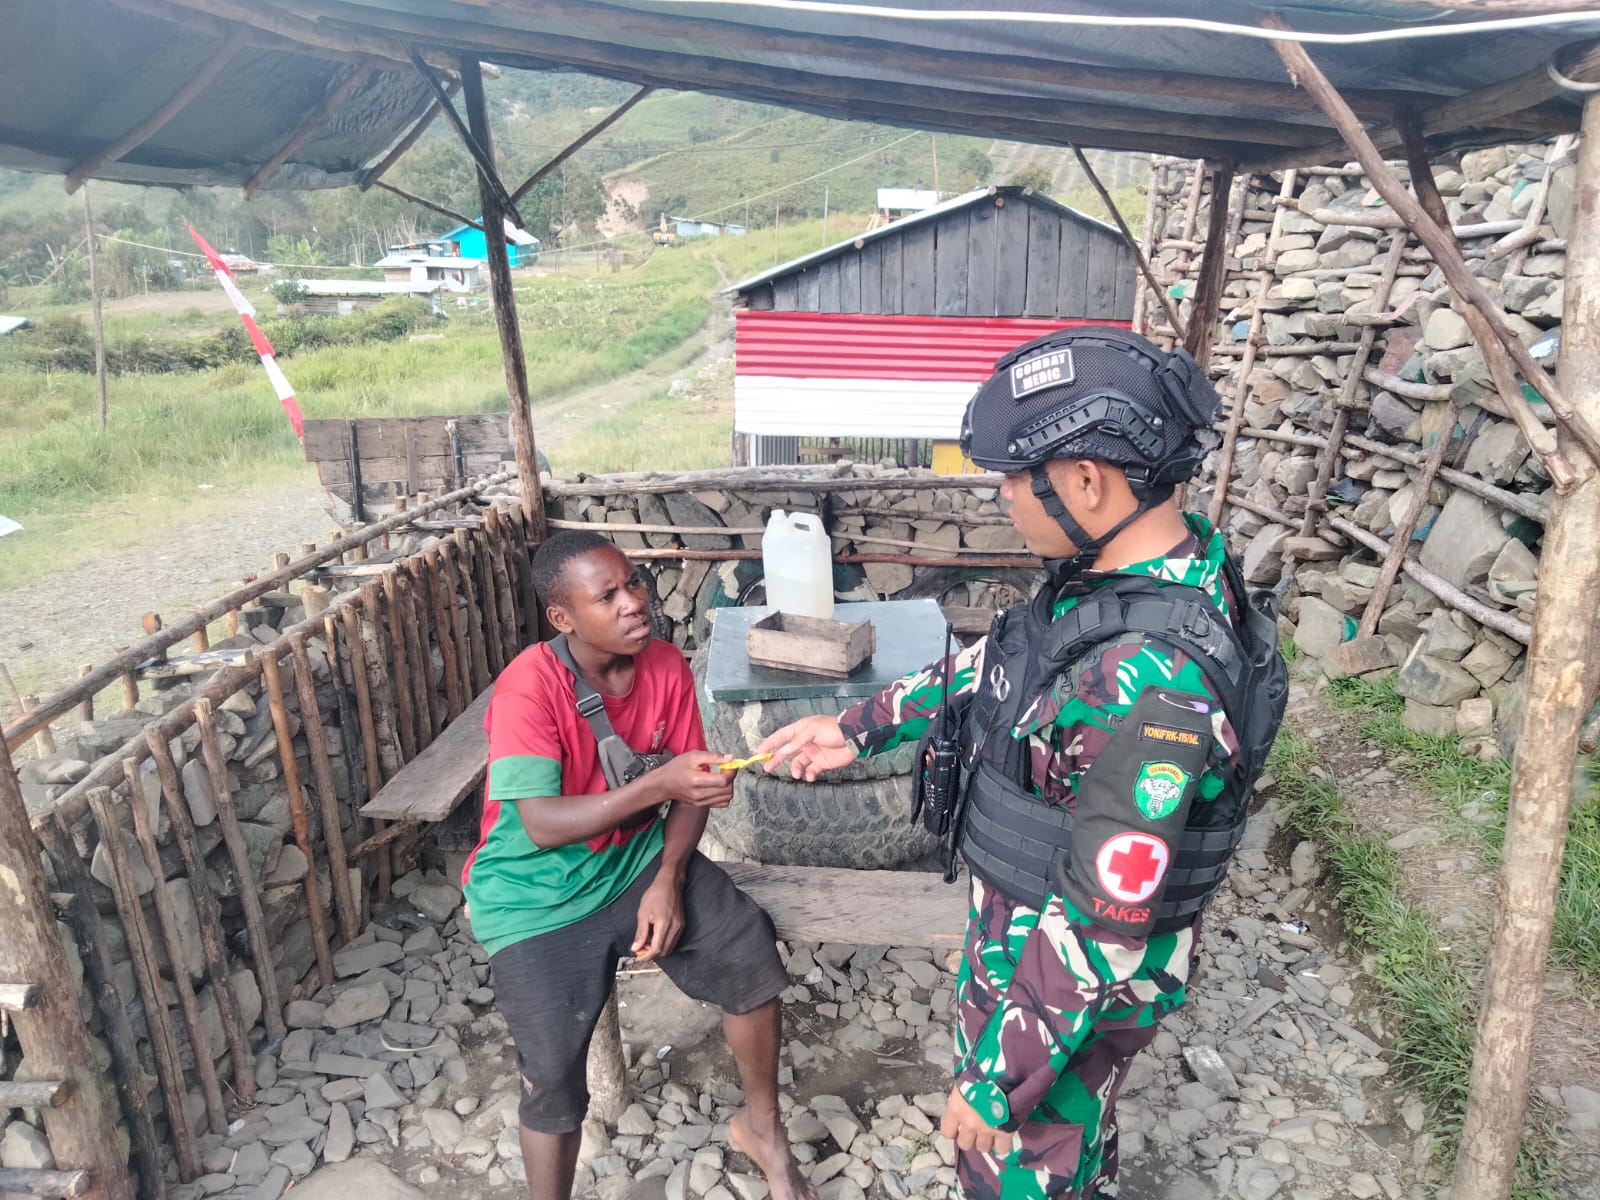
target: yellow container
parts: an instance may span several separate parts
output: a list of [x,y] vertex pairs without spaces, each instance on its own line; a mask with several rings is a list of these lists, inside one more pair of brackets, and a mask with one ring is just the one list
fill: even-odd
[[933,442],[931,464],[935,475],[959,475],[984,473],[982,468],[973,463],[962,454],[959,442],[953,441],[937,441]]

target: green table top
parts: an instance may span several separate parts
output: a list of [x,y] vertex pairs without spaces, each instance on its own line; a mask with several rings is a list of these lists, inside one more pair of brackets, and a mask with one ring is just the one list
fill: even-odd
[[946,622],[934,599],[837,604],[833,619],[849,622],[871,619],[876,633],[876,650],[871,660],[845,679],[754,666],[747,660],[746,637],[749,626],[772,612],[768,607],[731,607],[715,609],[705,675],[705,691],[715,703],[735,703],[760,700],[826,698],[858,699],[873,694],[895,680],[944,656]]

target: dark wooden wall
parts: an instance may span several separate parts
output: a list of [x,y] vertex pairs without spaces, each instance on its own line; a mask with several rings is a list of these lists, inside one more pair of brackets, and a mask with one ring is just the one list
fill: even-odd
[[1050,317],[1131,320],[1136,269],[1133,255],[1117,233],[1025,197],[989,197],[936,218],[895,229],[862,245],[749,290],[745,304],[752,310],[966,317]]

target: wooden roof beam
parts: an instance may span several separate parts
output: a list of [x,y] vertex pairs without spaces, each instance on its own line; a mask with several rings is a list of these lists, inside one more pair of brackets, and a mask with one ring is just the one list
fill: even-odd
[[[797,105],[808,96],[837,108],[841,96],[864,102],[874,92],[905,106],[927,110],[910,125],[927,128],[931,112],[1011,121],[1023,106],[1033,124],[1114,130],[1160,135],[1175,152],[1192,158],[1211,152],[1197,142],[1189,149],[1180,144],[1185,134],[1219,145],[1313,146],[1325,141],[1329,133],[1323,126],[1203,115],[1185,115],[1181,134],[1175,132],[1171,113],[1137,107],[935,87],[862,77],[818,76],[802,71],[746,64],[723,59],[636,48],[564,35],[536,35],[512,29],[503,30],[387,12],[384,19],[397,30],[474,54],[475,30],[482,38],[494,33],[497,60],[508,65],[515,63],[583,69],[606,76],[677,89],[722,90],[747,97],[760,94],[779,104]],[[1144,150],[1148,143],[1092,142],[1097,147]],[[344,22],[331,16],[318,24],[331,30],[344,29]],[[1238,158],[1242,150],[1229,148],[1222,157]],[[1048,137],[1055,145],[1075,133]],[[767,86],[782,80],[781,91]],[[991,119],[985,131],[998,129]],[[961,72],[972,75],[970,63]]]
[[103,167],[119,160],[150,138],[205,90],[251,40],[252,32],[247,26],[237,25],[211,54],[196,74],[180,87],[161,105],[121,138],[97,153],[76,164],[65,177],[65,190],[71,194]]
[[313,135],[323,125],[329,114],[355,90],[369,79],[376,69],[375,64],[367,63],[351,67],[344,77],[304,119],[271,159],[261,166],[245,185],[243,190],[246,200],[251,199]]
[[510,195],[513,203],[519,202],[528,192],[580,149],[618,121],[655,90],[653,86],[645,85],[590,129],[570,143],[539,168]]
[[[1559,94],[1559,88],[1544,66],[1516,77],[1420,109],[1421,132],[1425,138],[1460,142],[1449,136],[1467,130],[1477,131],[1468,143],[1493,144],[1493,131],[1509,125],[1514,131],[1500,140],[1513,140],[1533,134],[1539,137],[1574,131],[1580,118],[1575,108],[1563,121],[1561,112],[1548,106]],[[1566,77],[1580,83],[1600,82],[1600,41],[1586,41],[1569,46],[1555,56],[1556,66]],[[1265,157],[1248,163],[1252,170],[1267,171],[1339,158],[1346,153],[1346,140],[1338,137],[1310,150],[1306,155],[1288,154]],[[1368,135],[1382,153],[1403,149],[1404,139],[1398,118],[1373,127]]]
[[[1018,55],[954,54],[886,39],[856,38],[846,41],[770,27],[759,29],[721,20],[641,12],[598,3],[575,5],[568,0],[459,0],[463,5],[536,17],[569,18],[579,14],[593,22],[597,34],[634,35],[657,42],[664,38],[770,54],[811,55],[878,68],[889,58],[923,75],[973,75],[1137,95],[1150,95],[1304,111],[1319,111],[1303,92],[1274,81],[1214,77],[1196,73],[1141,70]],[[1366,115],[1385,116],[1397,105],[1422,103],[1435,98],[1426,93],[1357,89],[1345,94],[1352,106]],[[298,0],[300,7],[327,11],[338,6],[319,0]]]

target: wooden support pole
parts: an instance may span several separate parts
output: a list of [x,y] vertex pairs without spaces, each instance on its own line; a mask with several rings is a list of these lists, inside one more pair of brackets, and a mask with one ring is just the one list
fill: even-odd
[[[1172,300],[1156,280],[1143,247],[1134,236],[1117,206],[1080,147],[1075,142],[1070,144],[1078,164],[1119,230],[1125,243],[1132,251],[1143,280],[1163,307],[1173,330],[1177,331],[1179,337],[1184,337],[1184,325]],[[1147,210],[1146,223],[1146,236],[1151,236],[1150,227],[1151,215]],[[1139,302],[1135,299],[1136,321]],[[1153,205],[1154,194],[1152,189],[1151,200]]]
[[[10,885],[5,935],[0,938],[0,977],[7,978],[7,1011],[16,1027],[18,1040],[34,1072],[64,1082],[72,1102],[44,1112],[45,1131],[59,1168],[92,1172],[99,1200],[133,1200],[134,1194],[117,1139],[118,1112],[95,1059],[54,918],[54,911],[18,780],[7,752],[0,748],[0,874]],[[0,1192],[9,1186],[0,1176]]]
[[[340,731],[357,731],[361,725],[350,695],[351,689],[365,679],[365,671],[357,672],[354,666],[353,653],[348,647],[344,658],[350,667],[351,686],[346,688],[345,666],[336,659],[343,613],[329,613],[323,618],[322,633],[334,667],[331,678]],[[381,784],[375,767],[369,768],[366,764],[369,749],[375,754],[375,742],[363,738],[363,752],[359,757],[347,741],[354,732],[346,732],[345,752],[341,759],[348,783],[348,808],[354,815]],[[380,872],[380,899],[387,900],[389,894],[385,889],[393,882],[387,872]],[[353,833],[359,833],[359,818],[357,814]],[[346,851],[346,863],[354,861],[354,856]]]
[[531,568],[531,558],[535,545],[531,543],[520,510],[515,510],[509,515],[513,532],[512,555],[522,611],[522,645],[531,647],[540,640],[542,612],[541,603],[534,586]]
[[448,576],[451,580],[451,594],[460,593],[465,605],[456,609],[463,636],[463,645],[466,655],[462,666],[469,671],[466,694],[474,698],[492,682],[489,672],[486,651],[483,643],[479,621],[481,614],[472,581],[470,561],[461,561],[465,558],[461,540],[454,540],[442,546]]
[[396,699],[398,691],[390,675],[380,620],[381,606],[380,592],[377,584],[369,583],[361,589],[361,605],[345,608],[346,632],[351,641],[352,667],[355,662],[355,648],[358,643],[364,655],[364,670],[371,690],[372,710],[377,737],[379,760],[383,770],[382,782],[386,782],[399,772],[406,760],[400,735]]
[[469,684],[464,685],[465,671],[460,650],[461,646],[454,593],[451,586],[442,548],[437,546],[424,553],[423,573],[434,615],[434,622],[442,658],[448,718],[453,721],[464,709],[472,692]]
[[545,516],[530,405],[531,400],[511,272],[507,254],[504,221],[507,215],[522,224],[494,173],[489,121],[478,63],[468,62],[462,64],[463,96],[470,128],[467,140],[480,146],[487,162],[480,163],[479,182],[492,301],[505,371],[509,417],[519,477],[522,509],[530,525],[542,541]]
[[99,432],[104,434],[107,426],[108,414],[106,352],[103,312],[102,293],[98,282],[97,243],[88,188],[83,189],[83,199],[86,243],[94,334],[97,411]]
[[188,884],[195,903],[202,954],[232,1059],[233,1087],[240,1109],[253,1106],[256,1090],[253,1055],[228,966],[220,906],[208,880],[208,868],[180,783],[167,738],[154,728],[146,730],[146,742],[156,770],[169,823],[185,862]]
[[[211,780],[218,825],[234,872],[238,896],[248,932],[251,956],[263,1004],[263,1020],[269,1039],[284,1037],[287,1031],[283,1021],[283,1008],[275,972],[275,960],[246,843],[240,827],[226,764],[218,736],[211,701],[203,698],[195,705],[195,723],[200,733],[202,755]],[[308,719],[303,709],[302,720]]]
[[[407,564],[419,610],[426,614],[426,625],[438,647],[440,659],[440,678],[438,686],[442,688],[445,701],[443,719],[435,721],[436,730],[441,729],[460,712],[459,680],[454,657],[454,648],[447,617],[440,599],[438,581],[433,569],[433,556],[426,552],[410,559]],[[434,693],[434,685],[430,682],[430,706],[436,714],[438,709]],[[425,641],[424,647],[431,674],[432,654]]]
[[409,701],[415,751],[420,753],[438,733],[433,724],[431,696],[431,664],[426,649],[426,628],[423,615],[416,610],[409,571],[399,570],[385,579],[384,584],[390,620],[390,635],[396,644],[397,659],[403,647],[406,665],[401,686]]
[[1214,527],[1220,525],[1225,510],[1239,435],[1243,424],[1245,409],[1249,393],[1249,378],[1254,368],[1265,310],[1264,301],[1273,279],[1272,271],[1262,271],[1256,276],[1257,293],[1238,374],[1238,381],[1231,400],[1219,458],[1216,478],[1206,517]]
[[498,595],[490,562],[492,550],[489,540],[483,537],[473,538],[464,530],[456,531],[464,554],[470,556],[474,586],[480,609],[479,613],[490,677],[495,679],[505,667],[504,644],[501,638]]
[[440,686],[441,674],[435,667],[433,644],[434,624],[433,611],[424,584],[422,555],[414,555],[407,561],[405,574],[401,584],[401,592],[421,668],[415,677],[417,701],[422,711],[418,730],[426,730],[426,744],[431,744],[440,734],[448,717]]
[[406,624],[399,600],[398,571],[390,571],[381,580],[382,604],[378,598],[379,588],[375,586],[362,610],[370,614],[374,638],[381,645],[384,639],[380,621],[383,616],[387,617],[387,639],[390,650],[389,663],[393,685],[392,698],[396,713],[396,726],[402,762],[412,761],[419,749],[419,744],[409,648],[405,634]]
[[21,1108],[53,1109],[61,1107],[72,1097],[72,1084],[62,1080],[21,1082],[9,1080],[0,1080],[0,1109]]
[[319,976],[324,987],[333,985],[334,974],[307,807],[291,731],[277,648],[267,647],[261,657],[264,683],[275,733],[295,841],[308,866],[303,882]]
[[[1439,477],[1448,483],[1494,503],[1503,508],[1543,524],[1548,520],[1548,508],[1535,494],[1513,492],[1486,483],[1477,477],[1452,468],[1440,467]],[[1421,467],[1424,457],[1416,452],[1354,435],[1347,435],[1345,441],[1351,446],[1369,453],[1382,455],[1407,465]]]
[[201,1175],[198,1149],[187,1111],[187,1094],[176,1037],[164,997],[150,942],[150,935],[116,815],[117,802],[109,788],[91,789],[89,799],[111,867],[116,906],[122,922],[134,968],[135,981],[142,1002],[179,1173],[185,1183]]
[[[349,878],[337,797],[316,690],[314,676],[304,633],[297,633],[288,640],[303,732],[307,740],[308,756],[317,792],[334,901],[339,916],[341,937],[346,942],[352,941],[360,932],[357,910]],[[327,648],[329,670],[337,671],[337,646],[330,641]],[[350,730],[344,730],[344,749],[347,757],[354,752],[350,744]]]
[[[137,1164],[139,1179],[132,1183],[132,1195],[164,1200],[167,1194],[164,1170],[167,1156],[165,1143],[156,1136],[149,1099],[152,1082],[143,1069],[127,1010],[127,1002],[118,991],[106,928],[92,898],[95,884],[84,861],[78,856],[70,833],[58,812],[32,830],[53,864],[58,883],[71,895],[65,912],[78,944],[84,951],[85,978],[92,991],[112,1058],[122,1112],[127,1116],[132,1152]],[[0,848],[26,846],[27,842],[6,837]],[[29,906],[30,913],[50,912],[48,895],[41,906]],[[81,1024],[81,1015],[73,1004],[70,1015]],[[70,997],[70,976],[67,990],[59,994]],[[115,1146],[115,1135],[104,1144]]]
[[[1434,220],[1388,166],[1363,125],[1299,43],[1275,39],[1272,44],[1294,81],[1315,98],[1365,169],[1367,178],[1428,248],[1455,295],[1463,302],[1461,314],[1468,323],[1503,402],[1529,444],[1544,462],[1558,492],[1570,489],[1580,479],[1568,457],[1531,411],[1515,382],[1513,364],[1544,398],[1564,430],[1583,447],[1592,464],[1600,464],[1600,438],[1585,418],[1574,412],[1564,393],[1528,352],[1482,283],[1472,274],[1448,230]],[[1263,12],[1259,22],[1268,29],[1288,29],[1280,15]]]
[[1229,202],[1234,172],[1232,164],[1223,164],[1211,170],[1212,191],[1205,246],[1199,269],[1199,280],[1184,339],[1185,347],[1198,363],[1206,364],[1215,335],[1227,254],[1227,228],[1229,216]]
[[[94,697],[92,693],[84,697],[78,707],[78,714],[80,721],[94,721]],[[79,680],[86,677],[94,671],[92,664],[85,663],[79,665],[77,673]]]
[[[1467,1111],[1453,1178],[1451,1200],[1500,1200],[1511,1193],[1529,1094],[1533,1051],[1571,803],[1575,749],[1594,686],[1594,597],[1600,593],[1600,475],[1586,469],[1577,485],[1553,501],[1540,556],[1538,597],[1525,673],[1526,698],[1511,777],[1511,795],[1483,1001],[1480,1008]],[[1565,294],[1560,378],[1587,421],[1600,421],[1600,209],[1600,102],[1591,94],[1584,106]]]
[[500,638],[504,663],[509,664],[522,649],[518,634],[517,599],[512,581],[512,570],[510,565],[512,533],[510,523],[498,509],[491,507],[485,515],[485,532],[493,581],[497,597],[497,607],[500,623]]
[[204,58],[199,69],[162,104],[115,142],[73,166],[65,177],[65,190],[70,195],[104,166],[117,161],[149,139],[205,90],[227,67],[231,61],[247,44],[253,35],[252,27],[239,23],[224,40]]
[[[139,767],[130,760],[123,760],[131,799],[128,805],[138,847],[156,881],[151,893],[162,948],[169,968],[200,1085],[209,1131],[220,1136],[226,1133],[228,1122],[216,1070],[205,1035],[196,994],[185,962],[176,914],[161,876],[161,864],[152,821],[144,799]],[[120,847],[122,829],[119,805],[113,804],[106,816]],[[160,985],[159,965],[152,955],[150,965],[156,985]],[[102,837],[107,836],[108,826],[102,824]]]
[[[1146,203],[1143,229],[1144,233],[1140,248],[1140,260],[1144,265],[1135,283],[1134,308],[1132,319],[1133,332],[1144,335],[1146,331],[1146,288],[1160,296],[1160,285],[1148,268],[1150,249],[1156,242],[1156,220],[1159,188],[1157,184],[1157,160],[1152,156],[1150,160],[1146,192]],[[1173,309],[1168,308],[1168,317],[1174,328],[1178,328],[1178,319]],[[1164,179],[1165,168],[1161,170]]]
[[[1324,501],[1338,464],[1340,451],[1348,429],[1350,406],[1362,381],[1362,372],[1366,365],[1377,335],[1376,326],[1364,327],[1355,352],[1355,358],[1341,383],[1341,390],[1335,402],[1336,411],[1328,437],[1328,448],[1318,465],[1318,473],[1308,492],[1306,513],[1300,529],[1300,536],[1311,536],[1317,520],[1317,513]],[[1403,257],[1407,239],[1406,231],[1398,231],[1393,235],[1378,285],[1374,293],[1374,307],[1381,310],[1387,307],[1397,273]]]
[[[370,608],[374,595],[362,588],[362,605],[347,605],[344,609],[344,639],[350,655],[350,683],[355,689],[355,711],[362,726],[362,744],[366,765],[366,789],[370,795],[378,795],[379,789],[400,770],[400,748],[393,726],[384,720],[377,704],[382,690],[382,653],[370,624],[377,614]],[[378,894],[386,900],[394,883],[394,866],[386,852],[378,855]],[[331,633],[328,637],[328,661],[333,662],[337,644]],[[360,806],[353,802],[350,808],[360,814]],[[381,830],[385,822],[379,821],[375,824]]]

